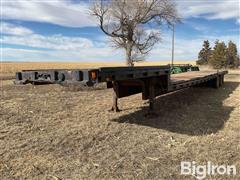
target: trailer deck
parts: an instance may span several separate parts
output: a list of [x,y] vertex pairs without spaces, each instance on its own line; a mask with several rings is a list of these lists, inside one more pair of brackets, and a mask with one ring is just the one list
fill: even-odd
[[182,73],[176,74],[172,74],[171,77],[171,85],[170,89],[173,91],[174,90],[179,90],[179,89],[193,86],[206,83],[212,80],[217,80],[215,79],[219,78],[218,82],[215,82],[219,84],[212,84],[216,86],[216,88],[222,85],[224,80],[224,75],[227,74],[227,71],[191,71],[189,72]]
[[117,102],[119,98],[125,97],[142,92],[142,100],[149,100],[149,113],[153,112],[154,108],[154,100],[157,96],[182,89],[194,86],[207,86],[217,88],[224,84],[224,75],[228,73],[227,71],[192,71],[175,74],[171,74],[171,66],[144,66],[142,67],[105,67],[94,69],[59,69],[37,70],[29,70],[16,73],[16,84],[25,84],[29,83],[36,84],[50,84],[48,83],[63,84],[73,83],[81,85],[92,86],[97,83],[106,82],[107,84],[107,88],[113,88],[113,100],[112,111],[119,111]]

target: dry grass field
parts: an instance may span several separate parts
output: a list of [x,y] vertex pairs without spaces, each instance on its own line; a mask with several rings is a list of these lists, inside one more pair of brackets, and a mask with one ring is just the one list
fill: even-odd
[[[72,179],[177,179],[195,179],[193,176],[180,176],[180,161],[195,161],[200,164],[204,164],[208,161],[218,164],[236,165],[238,174],[234,177],[220,176],[208,176],[207,179],[240,179],[240,121],[240,81],[239,70],[226,76],[225,83],[219,90],[205,87],[197,88],[191,88],[157,98],[156,103],[158,117],[150,120],[144,116],[147,111],[147,101],[142,101],[140,94],[124,98],[119,100],[119,106],[122,111],[118,113],[109,112],[112,98],[110,89],[106,89],[105,85],[101,85],[96,89],[81,90],[77,88],[71,88],[54,85],[35,86],[31,85],[14,85],[12,80],[1,80],[0,115],[0,180],[17,179]],[[44,63],[2,63],[2,74],[12,74],[17,70],[32,68],[55,68],[88,68],[89,64],[85,66],[75,66],[71,63],[66,67],[64,63],[57,64]],[[103,65],[95,63],[96,67]]]

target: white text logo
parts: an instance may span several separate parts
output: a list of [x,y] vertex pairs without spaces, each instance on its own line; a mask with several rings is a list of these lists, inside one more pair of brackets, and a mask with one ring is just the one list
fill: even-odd
[[207,175],[230,175],[236,175],[236,166],[234,165],[214,165],[212,162],[208,161],[207,164],[203,165],[199,165],[194,161],[190,162],[185,161],[181,162],[181,175],[191,175],[195,177],[200,180],[206,178]]

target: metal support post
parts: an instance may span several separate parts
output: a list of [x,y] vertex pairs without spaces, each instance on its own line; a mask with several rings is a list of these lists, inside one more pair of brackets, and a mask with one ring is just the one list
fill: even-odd
[[113,98],[112,96],[113,100],[112,98],[113,102],[111,111],[118,112],[120,111],[118,107],[118,98],[117,94],[118,90],[118,83],[117,82],[113,82]]

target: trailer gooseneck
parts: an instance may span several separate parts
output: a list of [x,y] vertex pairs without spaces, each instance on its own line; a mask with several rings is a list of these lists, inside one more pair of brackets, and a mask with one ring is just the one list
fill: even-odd
[[176,74],[171,74],[171,70],[170,66],[144,66],[140,67],[105,67],[94,69],[58,69],[36,70],[25,70],[16,73],[16,77],[15,84],[25,84],[29,83],[36,84],[50,84],[48,83],[63,84],[74,83],[88,86],[92,86],[97,83],[106,82],[107,84],[107,88],[113,88],[113,101],[112,110],[117,112],[119,110],[117,102],[118,98],[126,97],[138,93],[142,93],[142,99],[145,100],[149,99],[149,114],[153,113],[154,109],[154,100],[157,96],[192,86],[202,85],[217,88],[223,84],[224,80],[224,76],[228,71],[192,71]]

